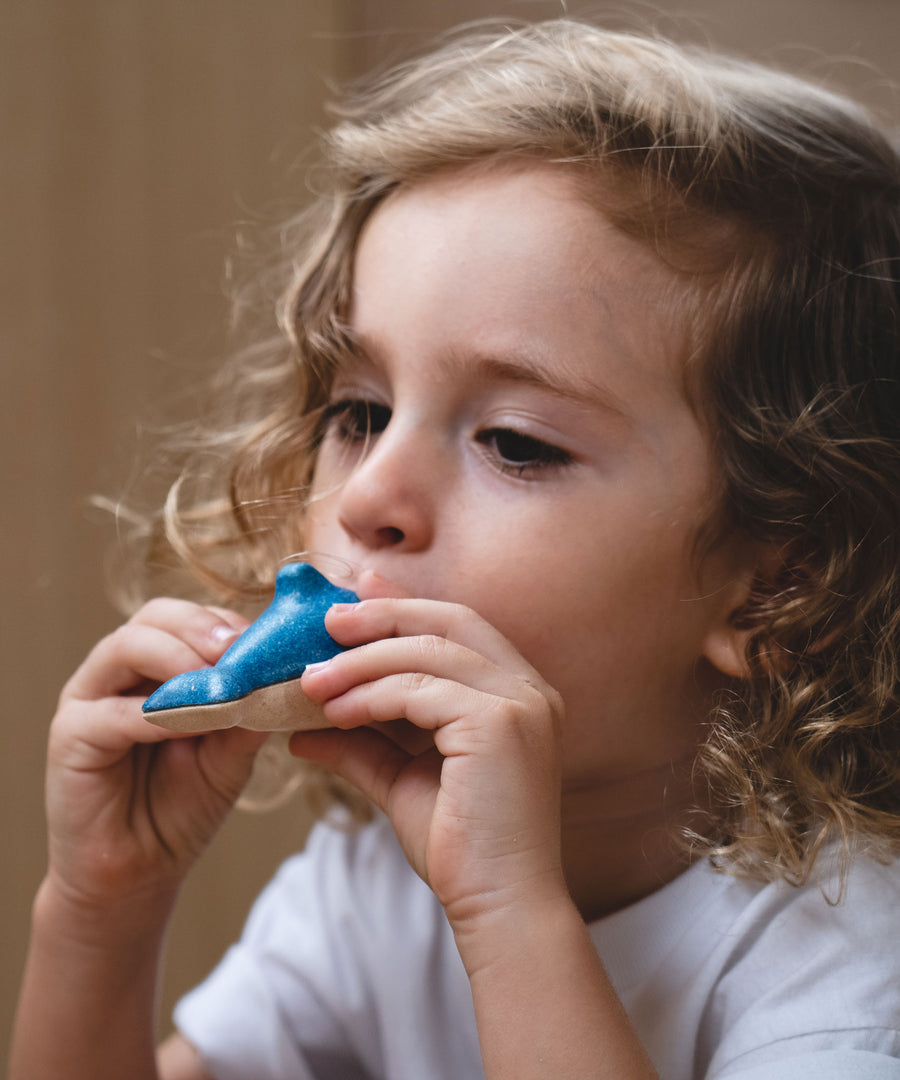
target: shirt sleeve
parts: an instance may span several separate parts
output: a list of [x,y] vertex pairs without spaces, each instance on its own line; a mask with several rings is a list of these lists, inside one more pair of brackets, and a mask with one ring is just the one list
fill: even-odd
[[880,1053],[853,1050],[837,1051],[825,1050],[806,1054],[792,1055],[754,1066],[742,1067],[719,1074],[716,1080],[900,1080],[900,1060]]

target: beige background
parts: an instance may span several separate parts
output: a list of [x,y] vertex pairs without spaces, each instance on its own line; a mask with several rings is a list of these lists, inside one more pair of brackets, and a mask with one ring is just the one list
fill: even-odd
[[[271,216],[303,201],[303,174],[296,166],[331,84],[409,48],[419,37],[465,19],[496,13],[538,17],[559,13],[561,5],[523,0],[491,5],[469,0],[80,0],[3,0],[0,10],[0,221],[0,340],[2,469],[0,696],[4,753],[0,757],[0,1051],[3,1055],[26,941],[29,905],[45,859],[41,786],[46,730],[60,686],[94,640],[117,623],[104,596],[104,560],[115,535],[106,518],[86,503],[95,491],[114,496],[141,486],[140,433],[173,411],[176,399],[217,356],[225,314],[223,267],[237,221]],[[897,120],[900,98],[889,82],[900,77],[900,0],[698,0],[690,5],[660,0],[655,5],[619,3],[615,10],[680,36],[706,38],[727,48],[828,75]],[[295,804],[268,817],[234,817],[185,891],[172,929],[172,956],[165,975],[165,1016],[174,996],[201,976],[239,929],[247,904],[283,856],[301,844],[308,824]]]

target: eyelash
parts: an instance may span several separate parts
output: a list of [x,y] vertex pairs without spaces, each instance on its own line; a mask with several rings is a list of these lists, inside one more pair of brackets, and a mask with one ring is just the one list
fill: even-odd
[[[572,464],[572,455],[566,450],[511,428],[493,427],[477,433],[475,441],[491,451],[496,465],[501,472],[522,477],[528,474]],[[385,431],[391,418],[391,408],[376,402],[363,399],[346,399],[335,402],[327,407],[323,415],[321,428],[323,435],[330,430],[342,441],[350,444],[362,442]]]
[[332,429],[341,441],[349,443],[363,442],[372,436],[377,435],[385,430],[392,414],[389,407],[364,399],[345,399],[334,402],[325,409],[320,426],[323,434]]
[[565,466],[571,464],[573,459],[569,452],[561,448],[510,428],[494,427],[478,433],[475,440],[481,445],[492,449],[498,466],[502,472],[522,477],[528,474]]

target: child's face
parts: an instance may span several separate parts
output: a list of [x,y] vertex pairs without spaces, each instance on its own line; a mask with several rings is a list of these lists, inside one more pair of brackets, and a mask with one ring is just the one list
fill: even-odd
[[333,409],[315,474],[306,545],[377,571],[419,596],[470,605],[506,635],[567,702],[566,775],[572,785],[654,768],[692,754],[714,670],[699,659],[720,654],[741,576],[736,547],[725,546],[706,559],[699,575],[691,553],[696,531],[710,511],[710,447],[684,395],[677,326],[660,299],[672,279],[655,258],[578,197],[568,173],[549,165],[528,168],[446,174],[394,194],[374,212],[359,241],[350,321],[359,345],[358,356],[338,372],[332,396]]

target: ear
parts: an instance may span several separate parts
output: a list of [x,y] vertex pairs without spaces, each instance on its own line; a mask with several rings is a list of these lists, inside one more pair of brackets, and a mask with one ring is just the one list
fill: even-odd
[[748,677],[749,673],[746,651],[751,629],[739,626],[737,621],[739,608],[730,616],[719,620],[708,632],[703,644],[702,654],[719,672],[733,679],[743,679]]
[[718,594],[721,602],[703,640],[701,654],[707,660],[721,673],[733,679],[746,679],[750,674],[747,656],[747,647],[753,630],[746,618],[751,594],[767,582],[774,583],[785,561],[785,552],[780,544],[749,544],[734,560],[731,578]]

